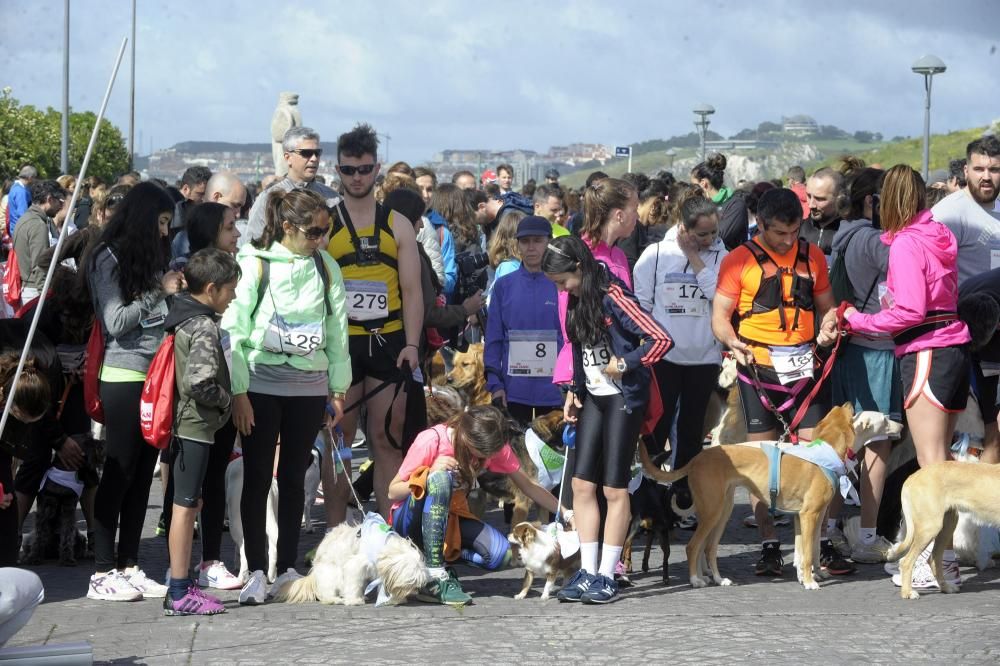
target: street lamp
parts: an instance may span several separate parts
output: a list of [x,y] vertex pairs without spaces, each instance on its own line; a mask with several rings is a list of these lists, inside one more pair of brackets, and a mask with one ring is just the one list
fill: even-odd
[[707,129],[710,123],[707,117],[715,113],[715,108],[707,104],[702,104],[695,107],[692,111],[700,118],[694,124],[700,132],[700,143],[701,161],[704,162],[706,158],[706,137]]
[[669,161],[668,165],[668,169],[672,170],[673,168],[676,156],[677,153],[675,149],[671,147],[666,151],[666,155]]
[[922,174],[925,181],[929,178],[929,155],[930,133],[930,117],[932,79],[935,74],[945,73],[946,69],[945,63],[939,58],[933,55],[925,55],[914,62],[911,68],[914,73],[923,75],[925,84],[925,108],[923,154],[923,167]]
[[389,143],[391,139],[391,135],[379,133],[376,135],[385,139],[385,162],[388,163],[389,161]]

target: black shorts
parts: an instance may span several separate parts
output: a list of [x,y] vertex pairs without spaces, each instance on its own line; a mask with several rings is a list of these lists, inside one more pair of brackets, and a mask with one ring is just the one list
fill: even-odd
[[631,467],[645,413],[645,407],[626,412],[623,395],[596,396],[586,393],[582,398],[583,406],[579,414],[577,426],[576,451],[573,474],[575,478],[612,488],[627,488],[631,475]]
[[[745,366],[739,365],[738,370],[739,377],[738,384],[747,433],[756,434],[775,430],[778,436],[782,435],[783,427],[774,414],[764,403],[761,396],[752,384],[743,380],[752,376]],[[822,372],[820,368],[815,371],[814,378],[805,383],[794,396],[790,403],[791,393],[764,387],[763,392],[774,407],[780,411],[787,424],[791,422],[800,406],[815,386],[815,378]],[[796,429],[806,429],[815,427],[831,408],[831,380],[828,378],[810,404]],[[780,386],[778,378],[772,368],[757,365],[757,373],[762,384]]]
[[174,490],[174,496],[173,503],[179,506],[190,508],[196,508],[202,496],[202,489],[208,465],[211,444],[185,439],[179,437],[174,439],[170,448],[171,464],[171,479]]
[[970,354],[966,345],[922,350],[906,354],[900,357],[899,363],[904,392],[904,408],[910,408],[921,394],[938,408],[949,413],[960,412],[966,408],[970,384]]
[[989,376],[984,376],[980,359],[973,356],[971,360],[973,389],[977,399],[984,423],[988,424],[995,422],[1000,411],[997,405],[998,383],[1000,379],[997,375]]
[[41,446],[36,443],[29,448],[29,455],[24,458],[18,468],[14,480],[14,490],[23,494],[33,497],[37,494],[43,477],[48,469],[52,466],[53,456],[53,450],[45,446]]
[[378,335],[349,335],[349,351],[352,369],[352,386],[359,384],[368,376],[380,381],[400,381],[402,375],[396,364],[399,355],[406,343],[405,331],[399,331],[391,333]]

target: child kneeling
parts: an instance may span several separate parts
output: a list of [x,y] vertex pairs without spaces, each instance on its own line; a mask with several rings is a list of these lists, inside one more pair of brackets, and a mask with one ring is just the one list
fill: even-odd
[[176,410],[172,445],[174,496],[169,536],[170,574],[169,589],[164,601],[164,615],[207,615],[226,612],[220,600],[203,592],[190,577],[190,558],[195,518],[201,507],[201,494],[215,433],[230,420],[232,398],[229,368],[222,345],[219,324],[221,316],[235,297],[235,290],[241,271],[235,259],[224,251],[211,248],[194,253],[184,270],[188,290],[175,298],[165,322],[165,329],[174,335]]
[[510,545],[504,534],[474,517],[467,507],[466,492],[481,472],[486,471],[508,475],[513,483],[539,506],[571,519],[571,512],[559,508],[557,499],[520,469],[519,461],[508,442],[512,429],[508,420],[499,409],[491,406],[476,406],[452,419],[448,424],[437,425],[418,434],[388,489],[389,499],[394,502],[391,513],[393,529],[422,547],[432,580],[417,597],[423,601],[459,606],[471,603],[471,597],[463,591],[453,572],[445,569],[445,563],[458,560],[490,570],[496,570],[510,563]]

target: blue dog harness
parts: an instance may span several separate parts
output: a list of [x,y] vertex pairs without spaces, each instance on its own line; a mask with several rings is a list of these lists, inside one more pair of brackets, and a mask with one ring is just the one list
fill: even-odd
[[[769,511],[772,517],[777,513],[798,513],[794,511],[781,510],[776,506],[780,487],[780,466],[781,458],[787,453],[774,443],[766,442],[761,442],[760,445],[768,460],[769,468],[769,490],[770,502]],[[797,456],[807,460],[818,466],[827,477],[836,492],[840,487],[840,478],[844,475],[843,464],[840,462],[840,468],[836,471],[807,456]],[[804,448],[826,444],[820,440],[816,440],[806,445],[798,445]]]

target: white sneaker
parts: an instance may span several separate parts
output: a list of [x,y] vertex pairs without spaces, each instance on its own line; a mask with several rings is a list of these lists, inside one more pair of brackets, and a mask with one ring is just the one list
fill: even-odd
[[[927,558],[923,554],[917,560],[913,569],[912,584],[913,589],[931,589],[940,587],[933,573]],[[954,560],[943,560],[944,583],[959,587],[962,583],[958,562]],[[901,587],[901,573],[897,573],[892,576],[892,581],[895,586]]]
[[159,583],[147,577],[145,573],[136,566],[123,569],[123,574],[134,588],[142,593],[143,598],[162,598],[166,596],[168,590],[168,586]]
[[957,586],[961,586],[962,582],[958,560],[952,560],[944,559],[942,562],[945,582]]
[[265,576],[263,570],[256,570],[251,572],[247,581],[240,593],[238,602],[242,605],[254,605],[263,604],[266,600],[267,592]]
[[104,574],[93,574],[90,579],[87,598],[96,600],[115,601],[137,601],[143,598],[142,592],[136,589],[123,574],[116,569],[112,570]]
[[[850,558],[856,562],[871,564],[881,563],[886,561],[886,557],[893,544],[880,535],[870,544],[860,544],[850,552]],[[896,564],[896,570],[891,573],[898,573],[898,564]]]
[[293,568],[288,568],[285,572],[279,575],[272,584],[268,596],[269,598],[274,596],[282,587],[304,577]]
[[217,561],[207,566],[204,563],[199,566],[199,575],[198,582],[199,586],[225,590],[231,590],[240,589],[243,585],[239,578],[232,574],[221,561]]
[[892,576],[899,574],[900,570],[899,561],[894,561],[886,562],[883,567],[886,574]]

